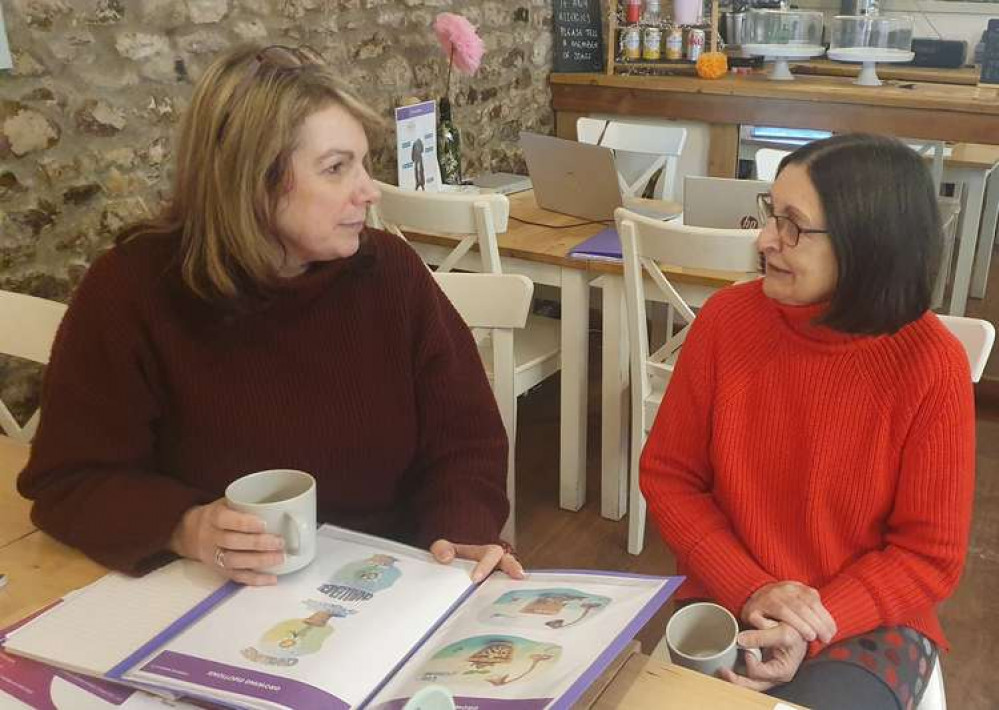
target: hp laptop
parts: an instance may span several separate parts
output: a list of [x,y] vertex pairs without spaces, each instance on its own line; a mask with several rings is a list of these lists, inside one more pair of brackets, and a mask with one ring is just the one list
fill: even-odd
[[758,195],[769,191],[771,183],[768,181],[686,176],[684,180],[683,207],[683,223],[692,226],[729,229],[756,229],[761,227],[758,212],[757,199]]
[[634,198],[622,198],[613,151],[609,148],[522,131],[520,135],[520,143],[539,206],[545,209],[595,221],[613,220],[613,212],[618,207],[625,206],[644,215],[662,219],[677,217],[680,207],[670,203]]

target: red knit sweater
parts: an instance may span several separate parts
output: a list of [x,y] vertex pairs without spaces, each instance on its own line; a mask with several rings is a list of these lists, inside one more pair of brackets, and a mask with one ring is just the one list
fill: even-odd
[[641,485],[652,515],[688,579],[680,596],[713,598],[738,615],[750,595],[761,586],[779,580],[796,580],[815,587],[838,626],[837,640],[887,625],[909,625],[945,647],[946,643],[934,609],[957,585],[966,553],[973,494],[975,458],[973,397],[966,356],[960,344],[930,312],[892,336],[854,337],[812,324],[822,307],[784,307],[766,297],[759,281],[722,290],[706,303],[687,338],[641,459]]
[[357,256],[317,266],[281,285],[266,306],[229,318],[191,296],[180,284],[175,240],[147,236],[114,248],[93,264],[77,291],[56,338],[43,389],[42,416],[29,463],[18,480],[21,493],[35,502],[31,516],[39,527],[111,568],[138,573],[157,561],[182,513],[191,506],[219,498],[230,481],[252,471],[281,467],[302,469],[316,475],[319,519],[425,546],[437,538],[473,543],[496,542],[508,511],[505,489],[507,440],[470,332],[410,247],[394,236],[371,231]]

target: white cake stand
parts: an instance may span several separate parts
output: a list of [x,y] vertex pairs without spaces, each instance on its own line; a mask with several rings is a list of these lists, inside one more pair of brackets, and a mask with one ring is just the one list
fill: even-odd
[[862,63],[863,67],[854,84],[865,86],[878,86],[882,84],[876,73],[876,63],[902,63],[911,61],[914,57],[914,52],[900,49],[864,47],[841,47],[834,49],[829,49],[827,56],[832,60],[845,62]]
[[824,47],[817,45],[779,44],[743,44],[742,49],[745,54],[753,56],[761,56],[774,59],[774,67],[769,79],[786,81],[795,79],[789,68],[789,60],[801,60],[823,55],[825,51]]

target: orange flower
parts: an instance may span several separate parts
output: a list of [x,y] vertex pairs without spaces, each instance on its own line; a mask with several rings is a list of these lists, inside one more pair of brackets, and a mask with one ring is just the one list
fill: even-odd
[[727,56],[721,52],[706,52],[701,54],[697,61],[696,66],[697,75],[702,78],[709,79],[717,79],[722,77],[728,72]]

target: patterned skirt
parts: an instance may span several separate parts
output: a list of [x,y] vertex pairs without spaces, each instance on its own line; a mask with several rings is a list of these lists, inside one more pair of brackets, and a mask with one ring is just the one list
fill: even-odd
[[[879,628],[867,633],[842,640],[827,647],[816,656],[805,661],[792,681],[771,691],[774,696],[794,701],[801,690],[814,699],[817,689],[820,694],[832,699],[842,690],[843,675],[838,671],[846,664],[863,669],[890,690],[900,710],[911,710],[917,706],[922,697],[937,660],[937,648],[929,639],[911,628],[897,626]],[[812,685],[808,690],[795,688],[796,684]],[[823,703],[819,702],[813,706],[821,707]]]

